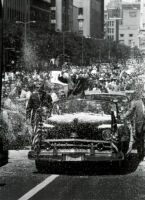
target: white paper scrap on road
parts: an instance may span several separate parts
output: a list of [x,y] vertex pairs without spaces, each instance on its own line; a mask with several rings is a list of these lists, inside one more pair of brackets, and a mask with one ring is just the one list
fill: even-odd
[[52,175],[50,176],[42,182],[28,192],[20,198],[17,200],[27,200],[31,198],[37,193],[40,191],[49,184],[56,179],[59,175]]

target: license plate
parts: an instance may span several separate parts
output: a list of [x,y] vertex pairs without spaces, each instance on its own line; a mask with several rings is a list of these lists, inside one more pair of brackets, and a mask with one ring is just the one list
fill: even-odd
[[73,157],[71,156],[66,155],[65,160],[66,161],[83,161],[84,160],[84,156]]

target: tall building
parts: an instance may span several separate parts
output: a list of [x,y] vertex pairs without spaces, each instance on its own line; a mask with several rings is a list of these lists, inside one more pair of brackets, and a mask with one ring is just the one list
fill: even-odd
[[51,23],[53,27],[56,31],[72,31],[73,27],[73,0],[51,0],[51,11],[52,15],[51,13],[52,18],[51,19]]
[[50,9],[51,5],[49,0],[30,0],[31,4],[30,2],[30,18],[31,20],[35,20],[37,23],[46,22],[49,28],[51,29],[51,14]]
[[140,25],[138,38],[139,40],[139,48],[143,57],[145,58],[145,7],[144,0],[140,0],[140,9],[141,7],[140,12]]
[[119,25],[120,19],[116,18],[110,18],[106,20],[106,28],[107,30],[106,39],[109,39],[115,41],[119,41]]
[[107,8],[106,12],[105,25],[106,32],[105,37],[106,39],[110,39],[115,41],[119,41],[119,26],[122,15],[121,4],[122,6],[122,0],[110,0],[110,1],[106,7]]
[[5,22],[10,22],[18,20],[21,21],[29,21],[30,19],[30,0],[4,0],[3,3],[4,17],[3,15],[4,21]]
[[85,36],[85,37],[89,37],[102,38],[104,34],[104,0],[73,0],[74,6],[78,7],[78,17],[79,29],[79,33]]
[[138,34],[138,32],[140,24],[140,3],[133,3],[135,4],[129,3],[123,3],[122,6],[122,19],[121,23],[119,27],[119,41],[122,43],[131,47],[135,47],[135,46],[139,47]]
[[107,9],[112,9],[110,8],[114,9],[122,7],[121,6],[122,0],[110,0],[110,1],[107,5]]
[[78,16],[78,7],[77,7],[73,5],[73,32],[77,33],[78,35],[79,29]]

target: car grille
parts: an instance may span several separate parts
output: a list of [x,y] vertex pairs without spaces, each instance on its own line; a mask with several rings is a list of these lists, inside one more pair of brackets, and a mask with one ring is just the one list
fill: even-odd
[[51,140],[46,140],[42,141],[42,149],[46,149],[50,150],[54,149],[61,150],[73,150],[77,152],[84,150],[89,150],[89,152],[92,148],[92,152],[94,150],[102,151],[106,150],[110,150],[111,148],[111,143],[106,141],[96,140],[89,140],[73,139],[49,139]]

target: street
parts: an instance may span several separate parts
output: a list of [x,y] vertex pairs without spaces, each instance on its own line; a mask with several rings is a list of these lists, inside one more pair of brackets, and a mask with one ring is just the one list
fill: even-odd
[[91,167],[85,166],[79,167],[75,166],[66,168],[61,168],[59,172],[54,170],[56,174],[51,174],[45,173],[41,174],[36,171],[34,161],[27,160],[27,156],[28,150],[23,150],[19,151],[9,151],[9,163],[6,165],[0,168],[0,199],[3,200],[18,200],[16,199],[25,200],[29,199],[34,200],[44,200],[48,199],[53,200],[113,200],[126,200],[130,199],[135,200],[145,200],[145,160],[138,165],[138,163],[135,164],[135,160],[131,161],[130,166],[132,169],[123,170],[123,172],[118,173],[114,173],[109,169],[109,165],[103,164],[100,165],[99,163],[97,167]]

